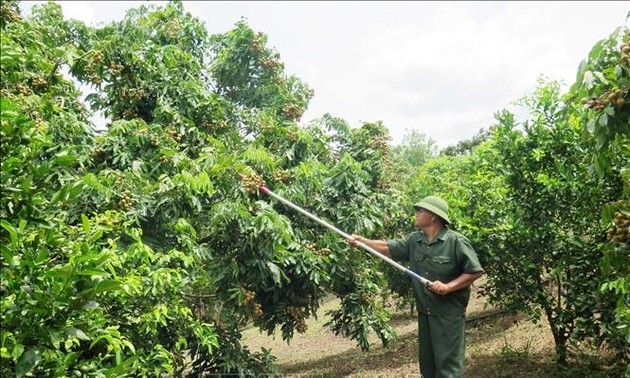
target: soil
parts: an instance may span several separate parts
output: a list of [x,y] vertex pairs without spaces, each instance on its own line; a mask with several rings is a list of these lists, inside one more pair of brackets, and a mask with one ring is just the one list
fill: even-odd
[[[307,319],[308,330],[302,334],[296,334],[289,344],[282,340],[280,333],[270,336],[253,327],[243,330],[243,341],[253,352],[262,348],[270,349],[272,355],[277,357],[277,365],[285,377],[321,377],[419,377],[417,330],[417,316],[407,311],[394,311],[391,324],[399,337],[384,348],[376,336],[370,339],[372,348],[367,352],[362,352],[355,341],[334,335],[331,330],[323,326],[329,320],[329,316],[320,316],[316,319]],[[580,361],[577,368],[563,369],[553,362],[555,354],[553,337],[545,320],[536,324],[521,314],[511,315],[488,307],[486,300],[476,294],[474,287],[467,313],[465,376],[470,378],[507,377],[513,378],[528,377],[609,377],[611,373],[600,367],[601,363],[596,355],[593,361]],[[339,306],[339,300],[331,296],[320,309],[320,315]]]

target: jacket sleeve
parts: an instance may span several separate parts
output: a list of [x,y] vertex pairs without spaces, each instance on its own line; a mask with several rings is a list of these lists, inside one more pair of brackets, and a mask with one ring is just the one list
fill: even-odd
[[389,251],[393,260],[402,261],[408,261],[410,258],[410,243],[413,239],[413,232],[400,239],[393,239],[387,240]]
[[455,247],[457,261],[458,261],[461,267],[463,272],[468,273],[473,273],[484,272],[483,266],[482,267],[469,239],[462,235],[457,235],[456,242],[456,249]]

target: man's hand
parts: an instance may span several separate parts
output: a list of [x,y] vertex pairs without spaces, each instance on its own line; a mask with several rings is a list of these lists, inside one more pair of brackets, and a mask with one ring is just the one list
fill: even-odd
[[351,246],[356,248],[359,246],[358,243],[361,242],[363,243],[365,239],[362,236],[353,234],[350,239],[347,239],[347,241]]
[[463,273],[458,277],[447,284],[437,280],[432,283],[428,288],[430,290],[438,294],[443,295],[456,291],[465,287],[469,285],[484,274],[482,270],[481,272],[469,273]]
[[449,285],[437,280],[432,282],[430,286],[428,286],[429,290],[430,290],[437,294],[444,295],[445,295],[451,292],[451,288]]
[[355,248],[359,247],[359,243],[361,243],[390,258],[391,258],[387,241],[381,240],[373,240],[357,235],[353,234],[350,238],[347,239],[348,244]]

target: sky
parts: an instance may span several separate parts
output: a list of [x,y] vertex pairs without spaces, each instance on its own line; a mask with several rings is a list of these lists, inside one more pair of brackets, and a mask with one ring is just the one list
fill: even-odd
[[[521,121],[527,116],[525,110],[514,105],[514,101],[532,93],[541,77],[562,82],[565,92],[574,81],[578,66],[596,42],[610,35],[619,26],[629,26],[630,1],[503,1],[437,1],[183,1],[185,10],[204,22],[210,34],[227,32],[242,18],[251,28],[268,36],[268,46],[279,52],[287,74],[295,75],[314,89],[315,95],[300,122],[305,123],[326,113],[345,120],[354,128],[365,122],[381,121],[389,129],[393,144],[400,143],[413,129],[425,134],[443,148],[474,136],[481,129],[494,125],[494,113],[503,109],[512,110]],[[159,1],[60,1],[64,15],[95,26],[122,19],[126,10],[144,4],[165,4]],[[20,8],[26,13],[35,2],[23,1]]]

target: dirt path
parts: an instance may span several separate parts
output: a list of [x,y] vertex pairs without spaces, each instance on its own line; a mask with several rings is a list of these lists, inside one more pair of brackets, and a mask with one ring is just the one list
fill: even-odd
[[[347,377],[418,377],[417,319],[415,314],[405,311],[393,313],[392,324],[399,338],[385,349],[375,337],[371,338],[372,346],[369,352],[362,352],[354,341],[337,336],[322,325],[330,319],[326,316],[307,320],[308,330],[303,334],[297,334],[289,345],[283,341],[279,333],[273,336],[260,333],[256,328],[246,329],[243,333],[245,342],[251,350],[268,349],[278,358],[277,362],[283,374],[288,376]],[[503,315],[486,316],[497,311],[486,308],[486,301],[473,294],[467,313],[466,377],[472,378],[503,377],[517,378],[522,377],[563,377],[550,362],[554,354],[552,338],[546,323],[536,325],[521,316]],[[337,308],[340,301],[333,298],[324,303],[319,313],[324,314],[327,310]]]

